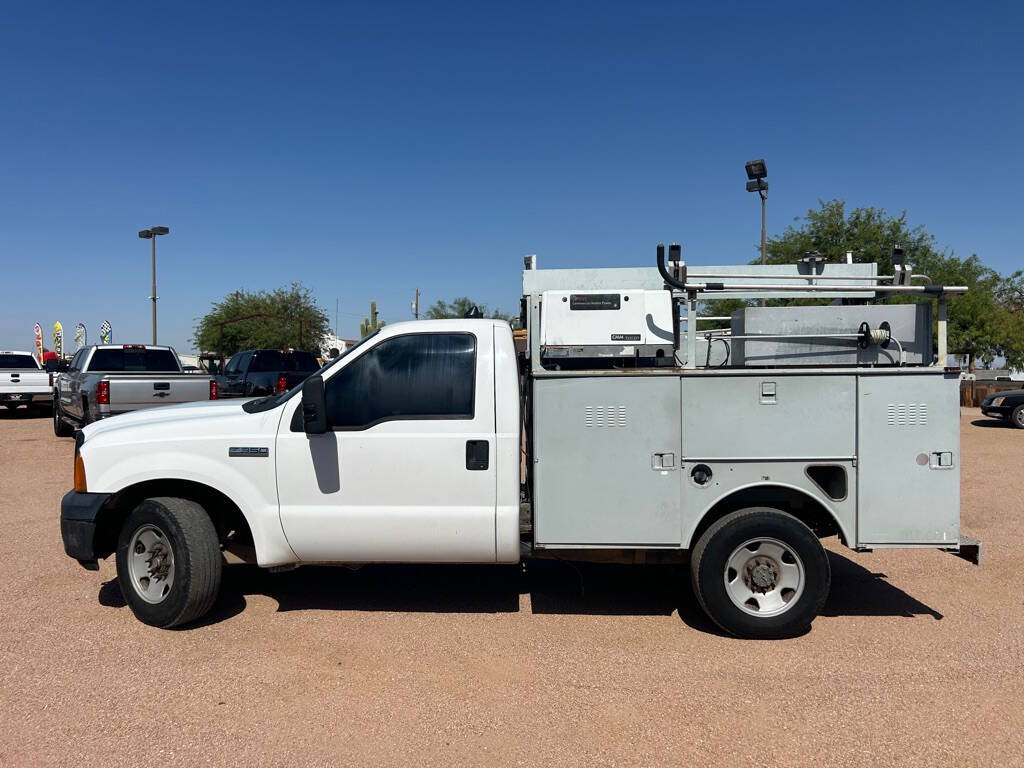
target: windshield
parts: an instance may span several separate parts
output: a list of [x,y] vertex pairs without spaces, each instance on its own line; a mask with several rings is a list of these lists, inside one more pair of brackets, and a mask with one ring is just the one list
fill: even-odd
[[0,369],[26,369],[37,370],[40,369],[32,355],[22,354],[0,353]]
[[127,348],[102,348],[96,350],[89,364],[89,371],[122,372],[162,372],[179,373],[180,369],[177,359],[173,352],[167,349]]
[[[301,390],[302,385],[300,384],[291,389],[278,395],[267,396],[246,402],[242,407],[246,412],[255,413],[270,410],[284,403]],[[380,329],[376,330],[347,349],[336,358],[330,360],[310,375],[322,375],[331,368],[374,337],[379,333]]]

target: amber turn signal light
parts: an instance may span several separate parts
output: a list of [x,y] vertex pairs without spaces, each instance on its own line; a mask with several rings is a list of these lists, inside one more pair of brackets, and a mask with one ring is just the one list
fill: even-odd
[[87,487],[86,474],[83,460],[80,454],[75,458],[74,471],[74,491],[81,493],[87,492]]

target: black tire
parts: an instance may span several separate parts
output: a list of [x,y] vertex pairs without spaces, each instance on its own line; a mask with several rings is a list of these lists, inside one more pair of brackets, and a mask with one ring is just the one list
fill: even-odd
[[[732,512],[714,523],[701,537],[693,551],[691,559],[691,574],[694,591],[702,607],[711,619],[725,631],[742,638],[763,639],[790,637],[806,631],[825,603],[830,589],[830,568],[826,554],[817,537],[806,525],[791,515],[773,508],[757,507]],[[782,557],[786,568],[802,569],[799,589],[776,588],[750,581],[755,587],[769,590],[782,605],[774,614],[756,615],[761,595],[756,591],[744,609],[729,595],[736,592],[726,585],[736,583],[736,578],[753,578],[753,571],[765,559],[758,555],[758,548],[748,549],[743,544],[758,539],[773,540],[791,551]],[[767,567],[756,576],[774,583],[782,566],[769,557]],[[730,559],[746,558],[750,568],[743,577],[730,567]],[[788,602],[783,599],[788,591],[790,597]],[[765,542],[764,547],[772,546],[772,542]]]
[[1018,405],[1011,413],[1009,418],[1010,424],[1017,428],[1024,429],[1024,405]]
[[58,437],[71,437],[74,433],[74,429],[65,419],[58,400],[55,399],[52,406],[53,416],[53,422],[54,434]]
[[[123,595],[136,617],[144,623],[164,629],[196,621],[210,611],[216,600],[221,583],[223,560],[216,531],[212,522],[202,507],[190,500],[168,497],[145,499],[125,520],[119,536],[116,557],[118,579]],[[137,532],[155,529],[161,535],[156,538],[169,544],[172,555],[172,579],[163,596],[158,596],[158,602],[152,602],[144,598],[129,565],[130,545]],[[147,550],[140,554],[140,559],[153,550]],[[158,576],[152,580],[154,585],[160,584]]]

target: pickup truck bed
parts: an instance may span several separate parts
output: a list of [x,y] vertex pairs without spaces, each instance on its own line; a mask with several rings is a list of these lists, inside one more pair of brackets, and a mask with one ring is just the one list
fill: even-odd
[[183,373],[177,356],[172,348],[140,345],[99,345],[81,349],[72,361],[69,371],[57,378],[54,428],[57,435],[69,435],[73,426],[84,425],[116,415],[154,407],[217,398],[216,387],[209,376]]

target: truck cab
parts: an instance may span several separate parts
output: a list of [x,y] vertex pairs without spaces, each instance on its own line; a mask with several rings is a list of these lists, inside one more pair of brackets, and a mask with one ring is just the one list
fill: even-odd
[[[168,582],[143,565],[182,522],[199,527],[197,536],[264,567],[316,563],[401,562],[517,562],[519,555],[520,418],[518,372],[511,328],[503,321],[468,319],[393,324],[368,337],[291,391],[252,400],[219,400],[134,413],[84,427],[76,444],[77,487],[62,502],[62,529],[67,553],[91,569],[99,559],[116,553],[123,589],[142,619],[165,627],[185,621],[197,608],[187,597],[163,600]],[[308,425],[313,400],[319,401],[318,428]]]

